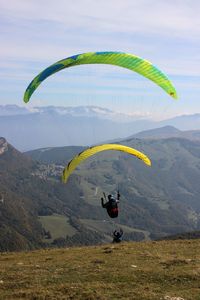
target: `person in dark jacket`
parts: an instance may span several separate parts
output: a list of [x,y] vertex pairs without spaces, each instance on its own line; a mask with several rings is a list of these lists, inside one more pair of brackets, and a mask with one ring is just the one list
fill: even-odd
[[122,241],[123,231],[121,228],[118,232],[116,229],[113,233],[113,243],[118,243]]
[[113,195],[109,194],[107,198],[108,198],[107,202],[104,202],[104,199],[105,197],[105,201],[106,199],[105,193],[104,192],[104,198],[102,198],[101,197],[101,201],[102,207],[107,209],[107,211],[108,215],[112,218],[114,218],[118,217],[118,205],[120,197],[119,191],[118,190],[117,195],[116,199]]

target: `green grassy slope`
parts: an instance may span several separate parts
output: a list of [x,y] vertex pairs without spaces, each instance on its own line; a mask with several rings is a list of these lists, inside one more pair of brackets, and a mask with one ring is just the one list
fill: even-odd
[[124,299],[147,300],[200,300],[200,252],[198,251],[200,247],[200,240],[185,241],[179,241],[141,242],[137,243],[133,242],[117,244],[110,244],[99,246],[45,250],[31,252],[11,253],[4,253],[0,254],[0,261],[1,265],[0,272],[0,299],[32,299],[39,300],[48,299],[101,300]]
[[49,231],[51,235],[51,238],[47,240],[49,241],[47,242],[51,242],[55,239],[61,237],[65,237],[66,235],[71,236],[73,236],[76,232],[75,228],[70,225],[69,222],[69,218],[63,215],[53,214],[54,215],[46,216],[40,216],[39,219],[43,227],[46,231],[47,232]]

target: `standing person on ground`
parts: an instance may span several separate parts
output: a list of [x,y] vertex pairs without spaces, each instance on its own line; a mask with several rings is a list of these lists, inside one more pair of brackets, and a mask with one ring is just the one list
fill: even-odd
[[113,243],[118,243],[122,241],[123,231],[121,228],[118,232],[116,229],[113,233]]

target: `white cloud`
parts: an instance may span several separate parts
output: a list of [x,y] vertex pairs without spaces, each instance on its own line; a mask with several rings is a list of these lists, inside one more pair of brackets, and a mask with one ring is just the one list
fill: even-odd
[[[34,62],[39,61],[42,63],[53,62],[69,55],[82,52],[102,50],[116,50],[134,53],[152,61],[161,68],[166,67],[166,72],[176,74],[184,73],[197,74],[199,69],[194,60],[199,61],[199,53],[200,19],[198,15],[200,7],[200,2],[196,1],[190,2],[185,0],[179,1],[156,1],[148,0],[142,1],[126,0],[122,1],[106,0],[99,1],[89,0],[75,1],[67,0],[49,1],[45,0],[25,1],[27,0],[9,1],[1,0],[1,8],[2,22],[1,31],[3,39],[3,45],[0,49],[1,62],[13,58],[17,60]],[[191,47],[187,46],[189,42]]]
[[54,22],[68,26],[72,29],[89,28],[90,25],[94,24],[93,29],[97,29],[120,32],[132,32],[158,33],[162,34],[169,30],[172,35],[185,32],[190,32],[192,36],[197,36],[200,32],[200,21],[199,17],[200,1],[174,0],[162,1],[154,0],[139,0],[141,1],[131,0],[118,1],[110,0],[103,0],[99,1],[89,0],[76,1],[72,0],[59,0],[55,1],[43,0],[34,0],[29,1],[23,0],[14,1],[1,0],[1,9],[4,14],[11,18],[18,18],[22,20],[45,21]]

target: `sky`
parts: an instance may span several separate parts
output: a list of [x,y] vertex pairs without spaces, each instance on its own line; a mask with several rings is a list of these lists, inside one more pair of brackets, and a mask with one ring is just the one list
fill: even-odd
[[[200,89],[200,20],[199,16],[200,6],[200,0],[167,0],[100,0],[54,0],[0,0],[0,105],[13,104],[29,107],[54,105],[61,106],[93,105],[104,107],[132,115],[145,116],[156,119],[163,119],[177,115],[200,113],[200,103],[199,99]],[[32,96],[29,104],[23,104],[23,94],[30,81],[40,72],[53,63],[64,58],[77,54],[92,51],[119,51],[132,53],[148,60],[165,72],[172,81],[177,90],[179,100],[174,100],[153,83],[139,75],[128,70],[117,67],[105,65],[87,65],[64,70],[47,79]]]

